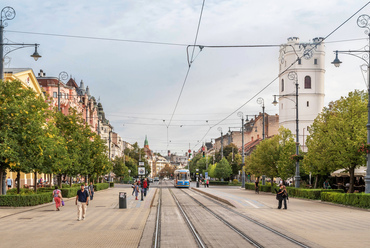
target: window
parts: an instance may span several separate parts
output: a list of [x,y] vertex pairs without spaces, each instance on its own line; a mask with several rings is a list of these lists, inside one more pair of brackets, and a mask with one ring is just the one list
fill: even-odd
[[298,64],[301,65],[301,59],[298,59]]
[[314,59],[314,64],[317,65],[318,63],[317,59]]
[[309,101],[307,101],[307,107],[309,107]]
[[311,77],[310,76],[306,76],[305,79],[305,84],[304,88],[307,89],[311,89]]
[[259,139],[259,134],[257,134],[257,139]]
[[283,104],[281,104],[281,109],[283,109]]
[[281,90],[283,93],[284,89],[284,79],[282,79]]
[[56,98],[57,98],[57,92],[53,92],[53,97]]

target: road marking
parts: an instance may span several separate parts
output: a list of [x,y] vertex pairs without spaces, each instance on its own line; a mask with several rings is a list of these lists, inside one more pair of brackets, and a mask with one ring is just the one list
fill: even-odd
[[247,200],[243,200],[255,208],[260,208],[258,206]]

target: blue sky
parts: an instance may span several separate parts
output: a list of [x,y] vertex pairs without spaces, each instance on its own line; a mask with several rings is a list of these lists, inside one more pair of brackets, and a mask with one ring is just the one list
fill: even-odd
[[[41,68],[49,76],[57,76],[62,70],[67,72],[79,83],[82,79],[95,97],[100,99],[107,117],[120,135],[126,140],[133,143],[137,141],[141,147],[147,134],[151,150],[164,152],[167,148],[167,129],[165,124],[169,122],[176,103],[188,68],[186,46],[71,38],[6,32],[5,37],[17,43],[40,43],[39,52],[43,57],[35,63],[29,56],[33,49],[22,49],[9,54],[12,63],[6,67],[21,68],[32,68],[36,74]],[[2,0],[0,7],[11,6],[16,10],[16,18],[9,21],[5,30],[95,37],[128,40],[162,42],[180,44],[193,44],[203,0],[144,0],[78,1]],[[252,96],[275,78],[278,73],[278,48],[229,48],[225,49],[205,49],[200,53],[195,49],[196,58],[192,66],[176,111],[168,131],[169,149],[180,154],[195,146],[212,126],[249,100]],[[264,0],[260,1],[236,0],[231,1],[207,0],[205,4],[197,44],[218,45],[284,44],[289,36],[298,36],[302,42],[307,42],[316,37],[325,37],[366,3],[362,0],[330,0],[322,1]],[[332,35],[326,42],[325,104],[335,100],[355,89],[367,89],[360,69],[361,61],[354,58],[341,56],[343,63],[339,70],[329,64],[334,58],[333,50],[359,49],[367,44],[367,40],[349,41],[344,40],[366,38],[364,31],[356,26],[357,15]],[[264,98],[268,115],[278,113],[278,108],[270,104],[278,89],[277,81],[241,109],[246,114],[258,114],[262,108],[255,102],[258,97]],[[210,130],[204,141],[219,137],[218,126],[222,127],[225,131],[240,124],[240,119],[235,115]],[[370,14],[369,5],[360,14]]]

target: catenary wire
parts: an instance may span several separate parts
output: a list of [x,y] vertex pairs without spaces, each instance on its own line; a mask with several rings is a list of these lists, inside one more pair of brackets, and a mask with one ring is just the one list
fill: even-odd
[[[297,57],[297,59],[276,77],[269,83],[260,90],[255,94],[248,100],[243,104],[231,113],[217,123],[210,127],[209,129],[199,142],[193,147],[193,149],[200,144],[212,128],[213,128],[221,123],[232,115],[234,114],[251,101],[257,96],[261,93],[273,83],[284,73],[290,69],[297,61],[305,56],[305,52],[303,55]],[[340,28],[356,15],[368,5],[370,4],[370,1],[369,1],[352,15],[348,18],[331,32],[317,43],[316,46],[314,46],[307,51],[310,52],[318,45],[319,45],[323,42]]]

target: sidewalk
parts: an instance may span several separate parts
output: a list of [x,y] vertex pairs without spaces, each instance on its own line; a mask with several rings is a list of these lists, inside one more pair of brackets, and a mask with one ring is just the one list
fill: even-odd
[[277,230],[281,231],[289,236],[295,235],[311,241],[323,247],[365,247],[370,241],[369,231],[370,213],[366,210],[356,208],[339,206],[334,204],[321,203],[319,200],[311,200],[296,198],[290,198],[288,205],[288,210],[277,209],[277,201],[274,194],[262,192],[258,194],[251,190],[246,190],[239,187],[230,187],[214,186],[209,188],[197,188],[200,190],[228,200],[231,203],[241,212],[248,216]]
[[[116,188],[118,187],[96,192],[94,196],[94,200],[88,206],[86,217],[84,221],[77,221],[77,208],[75,205],[75,198],[65,199],[65,206],[61,208],[61,211],[55,211],[55,205],[49,203],[40,206],[19,208],[0,208],[0,219],[3,225],[0,225],[1,239],[1,246],[8,247],[46,247],[50,246],[57,247],[130,247],[138,247],[145,224],[150,211],[151,202],[156,189],[151,189],[144,201],[136,200],[131,194],[131,188]],[[127,202],[127,209],[118,209],[119,192],[126,192],[128,197]]]

